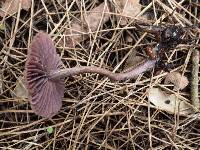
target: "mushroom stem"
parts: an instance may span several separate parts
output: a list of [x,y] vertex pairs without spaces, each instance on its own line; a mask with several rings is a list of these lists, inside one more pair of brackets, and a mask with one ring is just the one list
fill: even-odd
[[60,78],[72,76],[84,73],[97,73],[101,75],[103,75],[111,79],[112,80],[118,81],[130,79],[134,78],[140,74],[146,71],[151,69],[155,66],[156,60],[146,60],[145,62],[132,69],[131,68],[128,72],[120,73],[114,73],[106,69],[101,68],[92,66],[88,66],[76,67],[64,69],[59,70],[50,72],[49,77],[51,79],[58,79]]

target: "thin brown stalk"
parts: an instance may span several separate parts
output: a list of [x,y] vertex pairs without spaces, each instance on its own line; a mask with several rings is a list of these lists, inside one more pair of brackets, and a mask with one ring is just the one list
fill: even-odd
[[194,48],[192,55],[192,70],[191,74],[192,72],[191,83],[191,98],[193,106],[197,108],[198,110],[200,107],[200,103],[198,95],[198,85],[199,79],[198,81],[199,65],[199,50],[195,49]]

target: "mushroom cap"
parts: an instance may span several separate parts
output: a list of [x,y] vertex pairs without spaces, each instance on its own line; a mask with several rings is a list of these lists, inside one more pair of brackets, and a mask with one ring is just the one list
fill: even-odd
[[33,39],[31,46],[32,47],[28,50],[27,61],[25,66],[26,70],[27,89],[28,89],[29,98],[32,110],[38,115],[49,118],[53,117],[60,109],[62,105],[62,98],[64,94],[64,80],[62,79],[53,79],[49,78],[49,74],[51,71],[55,71],[59,69],[61,65],[61,61],[58,55],[57,55],[55,47],[53,42],[48,34],[43,32],[39,32]]

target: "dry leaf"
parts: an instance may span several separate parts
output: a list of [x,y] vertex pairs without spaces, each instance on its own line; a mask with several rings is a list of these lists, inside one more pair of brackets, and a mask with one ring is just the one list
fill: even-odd
[[0,23],[0,32],[5,30],[5,28],[6,28],[4,24]]
[[25,85],[25,78],[21,76],[20,76],[17,81],[16,84],[16,86],[14,90],[15,95],[12,97],[24,98],[28,98],[28,92]]
[[133,39],[130,35],[126,35],[125,40],[130,43],[133,42]]
[[178,72],[171,72],[173,73],[168,73],[165,79],[164,84],[168,84],[170,83],[174,84],[174,90],[176,90],[176,91],[180,89],[181,90],[185,88],[189,83],[188,79],[186,78],[188,77],[183,76]]
[[[75,47],[77,44],[86,39],[86,33],[85,35],[86,30],[81,24],[81,22],[76,21],[72,21],[74,22],[72,23],[70,29],[67,29],[65,33],[67,36],[67,40],[64,41],[68,42],[65,44],[69,47]],[[63,44],[62,42],[61,45]]]
[[11,15],[17,12],[18,12],[20,1],[21,1],[21,9],[23,9],[28,10],[31,6],[31,0],[5,0],[6,1],[2,4],[2,8],[0,10],[0,16],[3,17],[6,15]]
[[[134,17],[138,14],[139,14],[141,10],[141,6],[139,2],[139,0],[115,0],[116,3],[121,14],[121,16],[128,17]],[[120,22],[121,25],[123,25],[127,24],[127,20],[126,19],[128,18],[123,18]]]
[[108,6],[106,2],[105,2],[88,12],[86,12],[86,17],[85,15],[84,20],[83,22],[73,21],[70,28],[66,32],[66,36],[67,34],[70,38],[67,41],[68,46],[73,47],[77,44],[86,39],[89,37],[88,32],[91,31],[93,32],[97,30],[99,26],[100,25],[108,21],[110,16],[109,11],[109,10]]
[[163,91],[158,88],[151,88],[148,92],[148,97],[150,102],[152,103],[157,107],[162,110],[167,111],[170,113],[174,114],[175,113],[179,113],[181,115],[187,115],[193,113],[194,113],[194,111],[191,106],[184,101],[182,101],[174,94],[167,95],[169,94],[167,94]]
[[128,57],[125,63],[125,65],[123,71],[124,72],[125,72],[131,68],[138,66],[136,65],[139,64],[141,62],[143,62],[144,58],[140,56],[136,56],[137,51],[135,50],[133,50]]
[[101,24],[106,22],[108,21],[110,17],[109,10],[107,3],[105,3],[105,2],[101,4],[97,7],[93,9],[92,10],[91,12],[87,13],[86,12],[85,21],[87,23],[88,27],[88,29],[92,31],[96,31]]

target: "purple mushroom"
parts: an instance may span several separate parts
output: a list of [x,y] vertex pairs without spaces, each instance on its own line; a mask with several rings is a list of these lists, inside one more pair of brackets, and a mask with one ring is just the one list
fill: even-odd
[[26,67],[26,73],[27,87],[29,95],[31,106],[33,110],[36,114],[50,118],[59,111],[62,105],[62,101],[61,100],[63,96],[64,92],[64,83],[62,79],[49,79],[49,73],[53,70],[57,71],[60,67],[61,63],[61,61],[59,57],[56,52],[56,50],[50,37],[47,33],[39,32],[34,38],[32,42],[31,48],[29,49],[27,58]]
[[133,78],[146,71],[149,70],[155,66],[156,60],[152,60],[148,59],[143,63],[132,69],[127,72],[121,73],[114,73],[108,70],[101,68],[93,66],[88,66],[76,67],[64,69],[60,69],[61,61],[58,55],[57,55],[55,47],[53,42],[48,34],[43,32],[39,32],[33,39],[31,47],[28,52],[27,60],[26,65],[26,72],[27,88],[29,93],[29,97],[31,105],[31,107],[36,114],[45,117],[50,118],[56,114],[57,114],[60,109],[62,105],[62,98],[64,94],[64,77],[72,76],[84,73],[97,73],[105,76],[113,80],[119,81]]

